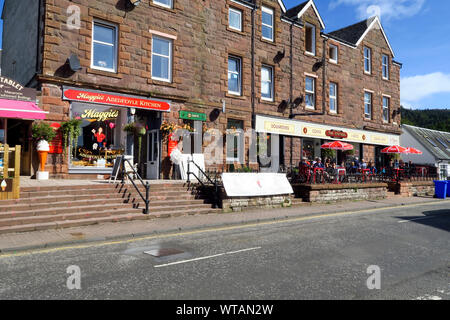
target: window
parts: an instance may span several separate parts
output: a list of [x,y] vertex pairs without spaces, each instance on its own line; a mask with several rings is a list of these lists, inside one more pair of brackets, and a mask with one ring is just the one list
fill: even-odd
[[311,77],[306,77],[305,84],[305,88],[306,96],[305,94],[306,100],[305,99],[306,106],[307,108],[311,108],[314,109],[315,107],[315,79]]
[[263,100],[266,100],[273,101],[273,91],[274,93],[273,86],[273,68],[269,66],[263,66],[261,70],[261,95]]
[[444,142],[444,140],[438,137],[437,139],[436,137],[437,141],[438,141],[447,149],[449,149],[448,145],[446,145],[448,144]]
[[336,83],[330,83],[330,94],[329,92],[330,98],[330,112],[333,113],[337,113],[337,95],[338,97],[337,91],[338,87]]
[[432,138],[426,137],[425,137],[428,142],[435,147],[438,147],[436,143],[432,140],[430,139]]
[[163,7],[172,8],[172,0],[153,0],[153,3],[163,6]]
[[364,95],[364,101],[365,109],[364,107],[365,113],[365,118],[367,119],[371,119],[372,117],[372,93],[368,92],[365,92]]
[[228,60],[228,91],[230,94],[241,95],[241,83],[242,79],[241,66],[241,59],[236,57],[229,57]]
[[315,55],[316,53],[316,30],[314,25],[306,23],[305,26],[305,46],[306,52]]
[[371,49],[367,47],[364,47],[364,69],[365,73],[371,74]]
[[233,8],[229,8],[229,27],[234,30],[241,31],[242,31],[242,11]]
[[152,79],[168,82],[172,81],[172,45],[172,41],[170,40],[154,36],[153,35],[152,42]]
[[390,102],[390,98],[388,97],[383,97],[383,121],[385,122],[389,122],[389,114]]
[[266,40],[273,41],[274,39],[273,34],[274,17],[273,19],[274,12],[273,10],[265,7],[262,7],[262,38]]
[[383,55],[382,58],[382,75],[383,79],[388,80],[389,80],[389,57],[387,55]]
[[337,63],[338,63],[338,47],[335,45],[330,44],[329,51],[329,56],[330,62]]
[[227,119],[227,123],[226,146],[226,159],[228,163],[239,162],[244,164],[244,151],[245,153],[244,146],[245,146],[244,142],[244,124],[242,120]]
[[111,72],[116,72],[117,68],[117,26],[101,22],[94,21],[93,26],[93,33],[91,65],[92,68]]

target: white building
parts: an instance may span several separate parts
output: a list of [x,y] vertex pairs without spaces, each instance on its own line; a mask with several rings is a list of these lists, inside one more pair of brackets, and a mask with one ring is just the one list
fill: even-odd
[[407,125],[402,125],[403,132],[400,138],[400,145],[406,147],[412,147],[418,149],[423,152],[423,155],[418,155],[402,154],[402,160],[406,162],[411,161],[415,164],[436,166],[438,170],[441,179],[447,180],[450,176],[450,133]]

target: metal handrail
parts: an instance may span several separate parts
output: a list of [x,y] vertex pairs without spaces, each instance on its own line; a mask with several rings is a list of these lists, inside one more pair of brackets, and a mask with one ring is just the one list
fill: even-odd
[[194,160],[190,159],[188,159],[187,164],[187,183],[190,184],[190,175],[193,175],[200,183],[203,187],[205,187],[205,183],[193,172],[190,171],[190,163],[193,163],[204,177],[214,186],[214,202],[213,204],[214,208],[219,208],[219,190],[217,180],[217,175],[214,182],[201,168],[198,164],[196,164]]
[[[122,185],[125,184],[125,175],[127,176],[136,190],[139,195],[145,203],[145,207],[144,214],[149,214],[149,205],[150,201],[149,198],[150,186],[148,182],[144,183],[144,182],[140,176],[136,171],[133,166],[129,161],[129,160],[123,157],[122,160],[121,166],[122,174]],[[138,177],[140,182],[144,187],[146,191],[145,194],[146,192],[145,198],[135,183],[133,178],[125,169],[125,162],[127,162],[132,170],[133,170],[134,175]]]

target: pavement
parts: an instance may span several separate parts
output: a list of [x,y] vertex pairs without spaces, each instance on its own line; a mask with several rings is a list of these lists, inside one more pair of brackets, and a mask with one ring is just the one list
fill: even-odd
[[4,234],[0,235],[0,254],[72,245],[93,242],[97,242],[140,237],[149,235],[160,234],[236,225],[257,223],[261,222],[329,214],[342,212],[367,211],[376,210],[402,206],[415,206],[419,204],[443,202],[450,206],[450,201],[435,199],[428,197],[418,197],[408,198],[395,196],[384,200],[341,202],[329,204],[314,204],[306,203],[298,207],[287,208],[250,210],[237,213],[224,213],[175,217],[138,221],[110,223],[63,229],[55,229],[31,232]]
[[[156,302],[146,306],[149,310],[173,317],[177,311],[176,307],[186,305],[199,307],[205,304],[193,300],[230,300],[218,304],[245,304],[238,300],[290,300],[311,299],[354,300],[450,300],[450,201],[432,201],[424,204],[412,197],[403,200],[405,205],[391,199],[382,203],[373,203],[378,209],[367,209],[368,202],[344,203],[335,206],[314,206],[280,211],[279,217],[297,214],[295,218],[232,226],[204,229],[105,242],[100,242],[0,255],[0,299],[70,299],[74,300],[97,299],[109,299],[184,300],[169,306]],[[222,307],[210,308],[209,318],[226,318]],[[322,212],[326,208],[325,213],[312,216],[298,216],[298,212]],[[363,210],[344,213],[329,213],[343,209]],[[169,218],[166,225],[173,227],[181,224]],[[259,216],[269,217],[269,212],[259,212]],[[247,212],[225,217],[247,216]],[[284,306],[274,306],[274,313]],[[249,301],[250,306],[259,303]],[[187,315],[178,316],[184,320]],[[201,315],[193,318],[205,318]]]

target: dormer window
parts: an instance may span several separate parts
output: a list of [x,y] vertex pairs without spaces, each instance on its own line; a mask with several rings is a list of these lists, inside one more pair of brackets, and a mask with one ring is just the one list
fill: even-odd
[[307,23],[305,23],[305,45],[306,53],[313,55],[317,54],[316,53],[316,29],[314,25]]
[[273,42],[274,40],[274,10],[266,7],[262,7],[262,38],[265,40]]

